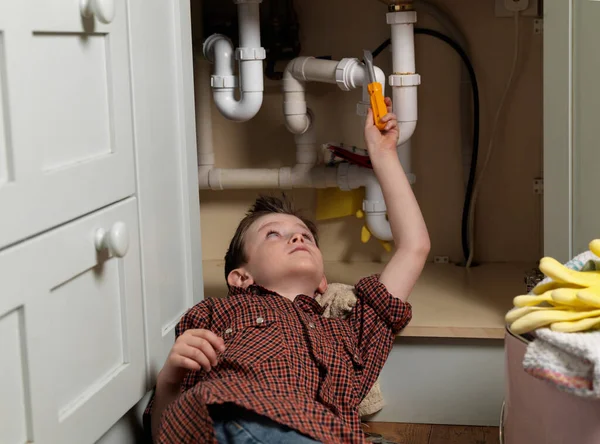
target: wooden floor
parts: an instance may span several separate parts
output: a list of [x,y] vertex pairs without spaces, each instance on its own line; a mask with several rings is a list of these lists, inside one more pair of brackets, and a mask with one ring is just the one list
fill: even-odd
[[371,432],[383,435],[384,438],[399,444],[499,444],[499,431],[497,427],[476,427],[456,426],[394,423],[371,422],[363,424],[363,430],[367,432]]

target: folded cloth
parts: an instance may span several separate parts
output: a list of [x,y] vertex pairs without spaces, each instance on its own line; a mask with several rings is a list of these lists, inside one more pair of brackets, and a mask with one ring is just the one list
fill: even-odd
[[[554,385],[561,390],[579,396],[591,398],[600,398],[600,331],[592,331],[577,333],[569,333],[553,331],[548,328],[538,328],[534,334],[534,340],[529,343],[523,360],[524,370],[529,374],[539,379],[544,380]],[[585,251],[575,257],[564,265],[568,268],[578,271],[592,271],[600,269],[598,256],[590,251]],[[538,287],[548,283],[552,279],[546,278],[538,283]]]
[[[345,318],[349,315],[356,304],[357,299],[354,287],[350,285],[339,283],[331,283],[328,287],[325,293],[316,297],[317,302],[325,308],[323,316],[330,318]],[[382,395],[378,378],[371,389],[359,405],[359,416],[362,417],[373,414],[381,410],[384,405],[384,400]]]
[[537,378],[553,384],[559,389],[582,397],[595,398],[600,398],[600,331],[573,333],[554,332],[546,327],[535,331],[536,338],[528,345],[523,362],[523,366],[526,372]]

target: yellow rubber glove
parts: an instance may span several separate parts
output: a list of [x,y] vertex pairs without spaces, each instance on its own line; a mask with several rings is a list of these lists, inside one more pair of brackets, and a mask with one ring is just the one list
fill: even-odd
[[570,333],[579,332],[585,331],[593,329],[600,328],[600,317],[589,317],[591,318],[582,319],[577,321],[563,322],[555,322],[550,325],[550,329],[554,331]]
[[586,309],[590,310],[595,308],[594,306],[587,303],[583,300],[578,297],[578,293],[585,289],[577,288],[561,288],[551,291],[551,296],[554,303],[566,306],[574,307],[572,308],[577,309]]
[[561,310],[561,307],[550,307],[528,306],[524,306],[526,307],[521,307],[511,310],[505,315],[505,319],[506,323],[510,325],[514,323],[518,319],[530,313],[538,311],[557,310]]
[[[580,289],[559,289],[555,290],[551,290],[546,292],[541,295],[522,295],[516,296],[513,300],[513,305],[517,307],[536,306],[542,303],[546,303],[557,306],[567,307],[571,309],[588,309],[592,308],[577,298],[577,292]],[[558,292],[561,292],[557,298],[554,295]],[[562,290],[567,290],[567,292],[562,292]]]
[[600,287],[591,287],[584,289],[579,290],[576,295],[579,301],[592,307],[596,308],[600,308]]
[[561,284],[563,283],[552,281],[550,281],[545,283],[536,285],[537,286],[533,288],[532,293],[536,295],[540,295],[547,292],[548,291],[560,288],[565,284]]
[[600,310],[582,311],[558,310],[554,308],[550,308],[528,313],[514,321],[510,326],[511,330],[516,334],[523,334],[557,322],[573,321],[600,316]]
[[596,240],[592,240],[589,244],[589,248],[593,254],[600,257],[600,239],[594,239]]
[[549,257],[544,257],[540,262],[540,270],[547,276],[558,282],[565,284],[569,284],[582,287],[600,286],[600,273],[596,271],[592,271],[584,272],[572,270],[568,268],[554,259]]

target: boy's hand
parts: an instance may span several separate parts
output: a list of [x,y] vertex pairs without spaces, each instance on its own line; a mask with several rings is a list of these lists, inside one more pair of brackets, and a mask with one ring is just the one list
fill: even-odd
[[190,370],[196,371],[202,369],[208,372],[218,364],[217,353],[225,350],[224,340],[208,330],[202,329],[189,329],[178,337],[170,352],[165,364],[159,374],[158,379],[162,384],[173,385],[179,385],[183,380],[187,372]]
[[386,122],[386,126],[383,130],[379,130],[375,125],[373,119],[373,113],[371,108],[368,109],[368,114],[365,123],[365,139],[370,158],[376,157],[381,154],[391,152],[396,153],[396,147],[399,136],[399,132],[397,118],[392,112],[392,103],[390,98],[386,96],[385,101],[388,113],[380,119],[382,122]]

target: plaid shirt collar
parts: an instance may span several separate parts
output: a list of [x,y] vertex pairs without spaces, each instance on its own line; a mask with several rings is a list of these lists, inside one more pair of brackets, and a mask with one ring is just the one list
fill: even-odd
[[304,311],[319,315],[323,315],[325,308],[318,303],[315,298],[304,294],[297,295],[293,302],[277,293],[255,284],[253,284],[246,289],[235,286],[230,287],[228,296],[262,297],[266,297],[270,298],[270,303],[283,308],[288,307],[290,303],[295,304]]

